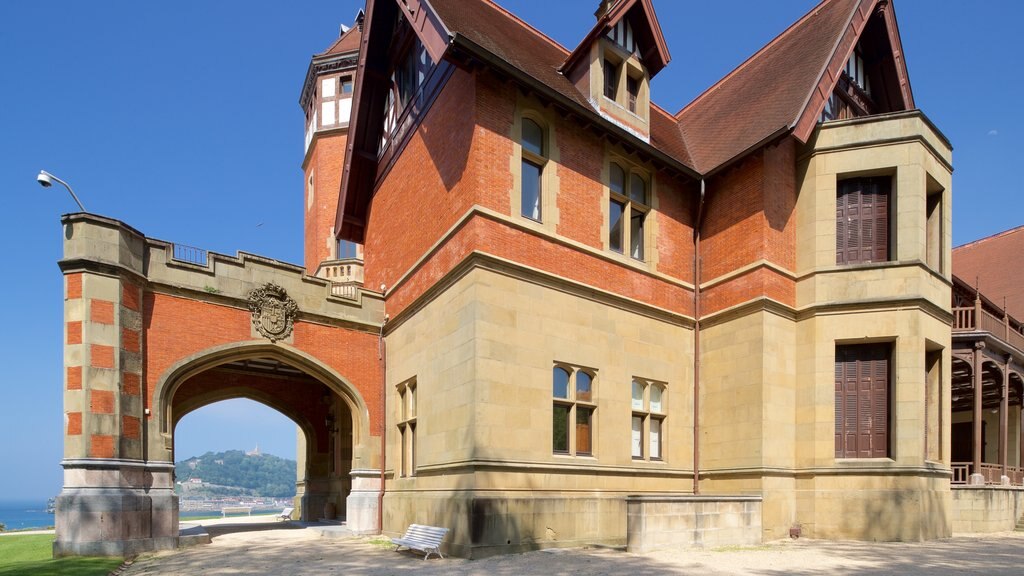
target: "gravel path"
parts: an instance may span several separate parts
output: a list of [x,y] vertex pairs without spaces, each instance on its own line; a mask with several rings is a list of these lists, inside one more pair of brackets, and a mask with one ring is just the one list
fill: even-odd
[[1024,575],[1024,534],[1012,533],[960,536],[954,539],[924,543],[875,543],[802,540],[773,542],[760,547],[699,551],[676,551],[637,555],[605,549],[574,549],[531,552],[470,561],[454,558],[424,560],[411,553],[397,553],[367,538],[354,537],[338,539],[322,538],[315,532],[300,527],[286,528],[281,525],[210,528],[213,544],[141,557],[123,572],[124,576],[199,574],[203,576],[279,574],[321,576],[334,574],[379,576],[403,574],[517,576],[540,574],[547,576],[582,574],[589,576],[634,576],[645,574],[744,575],[780,575],[844,574],[857,576],[890,574],[913,575]]

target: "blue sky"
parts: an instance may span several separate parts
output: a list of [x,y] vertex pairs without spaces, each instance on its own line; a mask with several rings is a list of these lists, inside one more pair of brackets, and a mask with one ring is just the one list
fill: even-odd
[[[82,2],[76,1],[0,2],[0,186],[7,220],[0,229],[3,259],[0,391],[0,499],[47,497],[58,492],[61,484],[62,282],[56,263],[61,256],[60,213],[75,211],[73,202],[63,188],[40,189],[34,177],[43,168],[70,182],[89,211],[123,220],[150,236],[231,254],[243,250],[297,263],[302,262],[302,114],[297,101],[310,56],[331,44],[341,23],[350,23],[361,4],[351,1],[284,2],[227,0],[215,2]],[[895,1],[916,103],[954,144],[954,245],[1022,224],[1022,203],[1018,173],[1024,118],[1015,108],[1024,87],[1015,67],[1024,5],[1014,1],[962,3],[949,0]],[[689,2],[653,0],[674,59],[652,84],[653,100],[670,111],[676,111],[815,5],[811,0]],[[186,416],[178,430],[178,457],[214,450],[253,448],[293,458],[294,426],[276,412],[247,401],[231,401]],[[573,47],[590,27],[597,0],[571,1],[505,0],[501,3],[564,45]]]

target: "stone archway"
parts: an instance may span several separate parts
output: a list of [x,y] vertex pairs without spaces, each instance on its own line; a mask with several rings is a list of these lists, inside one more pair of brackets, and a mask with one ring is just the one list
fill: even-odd
[[[306,275],[302,267],[246,254],[231,257],[202,251],[202,258],[181,260],[173,244],[148,238],[121,222],[89,214],[75,214],[64,217],[64,359],[64,485],[56,503],[54,554],[124,556],[179,546],[178,503],[174,492],[173,437],[175,419],[201,405],[229,397],[254,397],[294,419],[311,439],[302,487],[308,517],[319,518],[331,497],[344,512],[350,528],[359,533],[379,532],[383,422],[381,328],[384,321],[383,296],[360,288],[336,296],[330,281]],[[285,385],[257,383],[283,372]]]
[[173,462],[173,432],[178,421],[189,412],[218,401],[236,398],[248,398],[262,403],[285,415],[297,424],[303,433],[300,439],[303,449],[298,455],[300,474],[297,484],[297,506],[302,520],[345,518],[349,509],[348,500],[352,493],[352,471],[363,469],[376,444],[369,444],[368,411],[361,395],[347,380],[311,356],[286,345],[255,341],[219,346],[200,352],[178,362],[159,380],[154,395],[151,437],[157,440],[150,448],[150,458]]

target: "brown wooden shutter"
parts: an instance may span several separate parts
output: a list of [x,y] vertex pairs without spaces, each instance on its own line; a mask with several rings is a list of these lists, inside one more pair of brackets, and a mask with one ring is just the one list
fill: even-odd
[[891,184],[891,177],[859,178],[839,181],[837,189],[836,241],[837,251],[836,264],[879,262],[889,261],[889,196]]
[[836,458],[888,457],[889,403],[889,365],[890,345],[886,344],[838,346],[836,350],[835,371]]

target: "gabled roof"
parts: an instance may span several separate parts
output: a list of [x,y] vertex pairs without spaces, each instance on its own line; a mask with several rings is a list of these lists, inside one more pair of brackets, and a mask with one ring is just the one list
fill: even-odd
[[1011,315],[1018,319],[1024,318],[1024,282],[1022,282],[1022,270],[1024,270],[1024,226],[1021,226],[954,248],[952,252],[953,273],[968,285],[975,287],[986,297],[998,306],[1002,305],[1005,297],[1006,309]]
[[820,4],[675,115],[699,172],[709,173],[767,142],[790,131],[801,141],[806,141],[812,132],[826,100],[834,88],[848,59],[875,9],[883,10],[901,89],[904,109],[913,108],[913,103],[890,0],[823,0]]
[[[490,0],[476,2],[464,0],[430,0],[430,4],[453,36],[459,37],[484,50],[536,82],[540,83],[581,108],[592,111],[596,121],[600,117],[585,95],[559,70],[570,54],[565,48]],[[663,111],[652,107],[650,120],[651,126],[650,145],[684,166],[692,168],[692,163],[684,141],[671,116]],[[632,2],[623,2],[623,6],[631,6]]]
[[357,19],[357,23],[345,32],[326,50],[314,56],[316,58],[357,51],[360,45],[361,33],[360,27],[358,21],[363,13],[360,10],[360,15]]
[[640,55],[651,79],[667,65],[671,58],[659,23],[655,15],[651,0],[616,0],[604,14],[599,17],[595,25],[573,51],[559,68],[560,73],[570,71],[581,59],[587,58],[590,46],[601,37],[605,35],[623,18],[631,18],[635,34],[639,34],[639,45],[643,48]]

